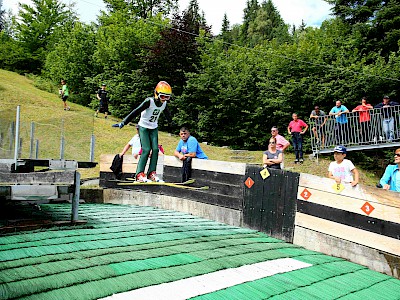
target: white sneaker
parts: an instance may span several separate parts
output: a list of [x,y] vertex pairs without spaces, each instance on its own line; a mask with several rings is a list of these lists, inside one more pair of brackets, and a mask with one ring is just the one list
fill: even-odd
[[155,171],[151,172],[148,176],[148,177],[151,181],[156,182],[164,183],[164,181],[160,179],[157,175]]
[[136,181],[145,183],[146,182],[151,182],[151,180],[149,180],[146,176],[144,172],[142,172],[136,175]]

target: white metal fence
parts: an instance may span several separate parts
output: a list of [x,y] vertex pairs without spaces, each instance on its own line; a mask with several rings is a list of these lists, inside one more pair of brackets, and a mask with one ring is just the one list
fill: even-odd
[[343,115],[339,118],[336,116],[319,116],[317,119],[313,118],[309,119],[311,138],[311,145],[313,154],[333,152],[333,148],[337,145],[343,145],[352,150],[394,146],[395,143],[400,143],[400,106],[391,106],[393,107],[378,109],[372,109],[365,111],[350,112]]
[[55,118],[50,116],[45,120],[42,119],[40,122],[34,121],[34,115],[30,114],[29,121],[21,117],[20,109],[17,107],[14,109],[0,110],[0,159],[17,159],[21,158],[38,159],[61,159],[81,161],[94,161],[95,136],[94,135],[94,122],[92,122],[92,128],[83,128],[82,119],[89,117],[76,112],[69,111],[65,118]]

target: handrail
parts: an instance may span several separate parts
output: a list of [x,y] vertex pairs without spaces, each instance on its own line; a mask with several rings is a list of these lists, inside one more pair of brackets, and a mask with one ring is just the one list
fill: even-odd
[[346,147],[348,151],[357,150],[400,146],[400,106],[392,106],[388,108],[371,109],[366,111],[358,111],[346,113],[340,117],[327,115],[309,119],[311,138],[311,145],[313,154],[332,153],[335,146],[340,144]]

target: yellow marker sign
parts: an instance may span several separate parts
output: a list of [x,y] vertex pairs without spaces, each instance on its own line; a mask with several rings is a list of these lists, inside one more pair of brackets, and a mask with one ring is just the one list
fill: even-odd
[[270,174],[268,170],[266,169],[268,168],[264,168],[261,172],[260,170],[260,173],[262,177],[264,180],[270,176]]
[[344,189],[345,188],[343,184],[340,183],[340,184],[335,183],[332,187],[333,190],[337,193],[341,193]]

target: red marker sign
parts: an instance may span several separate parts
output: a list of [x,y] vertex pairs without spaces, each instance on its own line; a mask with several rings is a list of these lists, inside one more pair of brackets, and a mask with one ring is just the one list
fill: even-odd
[[254,184],[254,180],[251,179],[253,178],[248,177],[245,182],[245,185],[249,188],[251,188]]
[[311,196],[312,194],[305,188],[300,195],[306,200],[308,200]]
[[375,208],[370,204],[368,203],[370,202],[365,202],[363,206],[361,208],[362,211],[368,215],[370,215]]

